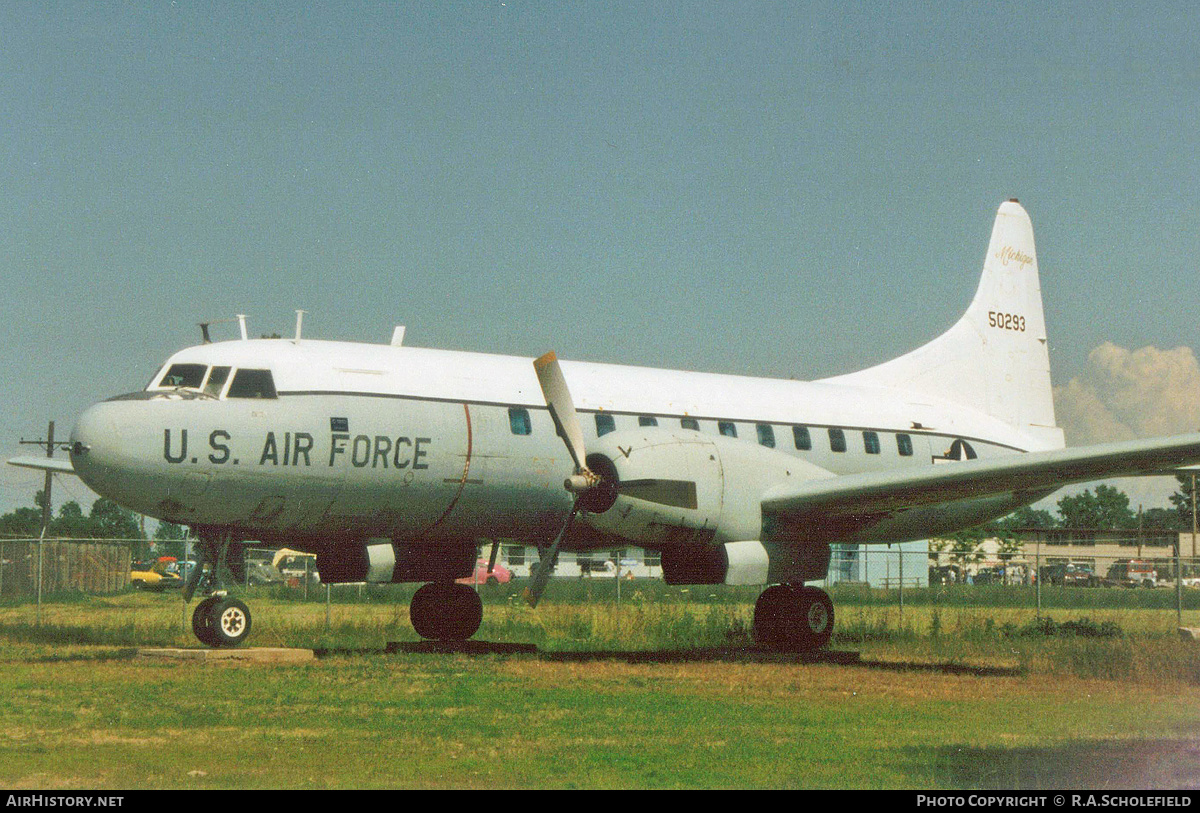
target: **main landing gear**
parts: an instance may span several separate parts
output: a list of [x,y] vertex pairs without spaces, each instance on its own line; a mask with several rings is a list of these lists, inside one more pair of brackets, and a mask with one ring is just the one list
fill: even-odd
[[414,629],[422,638],[449,641],[460,641],[468,639],[479,629],[483,614],[483,606],[479,595],[471,587],[453,582],[434,582],[422,586],[413,596],[410,603],[410,619]]
[[805,651],[822,648],[828,645],[831,639],[834,621],[834,610],[829,596],[821,589],[800,585],[774,585],[763,591],[754,607],[753,634],[759,644],[776,649],[791,651]]

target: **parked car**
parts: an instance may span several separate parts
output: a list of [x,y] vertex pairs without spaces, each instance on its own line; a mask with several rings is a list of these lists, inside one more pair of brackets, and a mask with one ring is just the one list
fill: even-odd
[[479,558],[477,562],[474,574],[457,580],[458,583],[469,585],[482,584],[490,586],[496,586],[510,582],[513,574],[505,567],[499,563],[495,564],[491,573],[488,573],[488,559]]
[[292,586],[300,583],[306,576],[313,582],[320,583],[320,578],[316,568],[316,555],[283,548],[276,552],[272,561],[272,566],[279,571],[285,581]]
[[269,563],[260,561],[247,561],[246,566],[246,581],[249,586],[264,586],[284,583],[285,579],[282,573]]
[[1106,575],[1105,584],[1113,586],[1138,587],[1155,587],[1158,579],[1157,571],[1151,563],[1140,560],[1127,560],[1114,563],[1109,569]]
[[177,559],[169,556],[165,556],[151,562],[136,562],[131,566],[130,579],[131,585],[138,589],[160,592],[169,588],[177,588],[183,585],[185,579],[179,574]]
[[1101,581],[1095,574],[1091,564],[1071,562],[1071,563],[1049,565],[1042,568],[1040,574],[1043,584],[1058,586],[1091,587],[1099,586]]

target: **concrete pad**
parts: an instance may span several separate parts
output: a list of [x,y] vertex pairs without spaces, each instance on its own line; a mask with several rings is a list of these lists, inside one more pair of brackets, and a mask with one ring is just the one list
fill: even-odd
[[136,655],[140,658],[205,662],[274,663],[303,663],[315,661],[314,651],[310,649],[254,647],[248,648],[215,649],[187,648],[153,648],[139,649]]

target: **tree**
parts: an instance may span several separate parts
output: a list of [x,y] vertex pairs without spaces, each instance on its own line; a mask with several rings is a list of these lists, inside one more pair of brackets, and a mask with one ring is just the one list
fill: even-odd
[[188,529],[183,526],[167,522],[160,522],[153,536],[156,548],[160,555],[168,555],[183,559],[185,548],[183,542],[188,536]]
[[1182,523],[1180,515],[1174,510],[1165,508],[1152,508],[1143,512],[1140,520],[1142,529],[1149,531],[1177,531],[1190,530],[1190,514],[1188,518],[1188,524],[1186,528]]
[[137,539],[145,539],[144,534],[134,513],[121,507],[111,500],[102,497],[95,501],[92,508],[90,519],[90,528],[94,536],[98,538]]
[[61,506],[58,517],[51,521],[49,532],[50,536],[61,537],[87,538],[93,536],[90,519],[84,516],[81,506],[76,501],[69,501]]
[[1179,489],[1174,493],[1169,498],[1179,517],[1181,529],[1189,531],[1193,528],[1193,504],[1195,497],[1193,493],[1193,474],[1177,474],[1176,478],[1179,483]]
[[1137,527],[1137,520],[1129,505],[1129,497],[1118,489],[1104,484],[1099,484],[1094,494],[1086,488],[1081,494],[1064,497],[1057,503],[1060,516],[1060,526],[1066,528],[1097,530],[1133,529]]
[[995,522],[993,530],[998,532],[1011,531],[1033,528],[1052,528],[1055,524],[1055,519],[1049,511],[1042,509],[1034,509],[1029,506],[1025,506]]
[[25,507],[18,508],[11,512],[0,517],[0,536],[12,538],[29,537],[35,537],[39,535],[42,521],[42,510],[35,508]]

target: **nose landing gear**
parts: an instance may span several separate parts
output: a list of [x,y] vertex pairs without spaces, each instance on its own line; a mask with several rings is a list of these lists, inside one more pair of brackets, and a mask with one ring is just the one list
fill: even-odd
[[215,648],[239,646],[248,636],[251,628],[251,615],[249,609],[243,602],[225,595],[213,595],[200,602],[193,612],[192,621],[193,632],[202,643]]
[[[224,588],[230,569],[235,580],[245,570],[242,545],[233,543],[229,535],[218,538],[202,535],[197,546],[197,561],[183,589],[183,599],[188,602],[200,584],[212,593],[198,604],[192,613],[192,629],[198,640],[207,646],[218,648],[236,647],[246,640],[251,630],[251,612],[245,603],[230,596]],[[204,574],[205,565],[211,566],[211,573]]]

